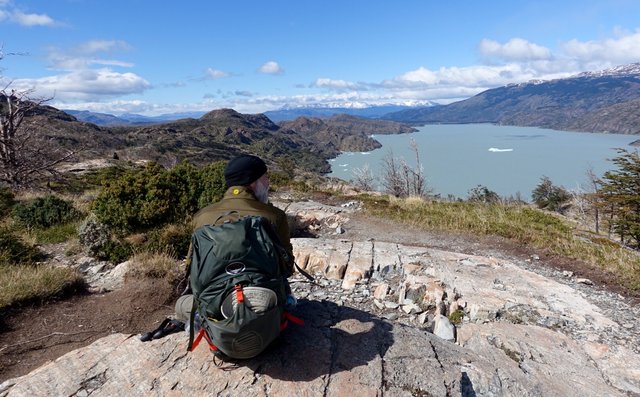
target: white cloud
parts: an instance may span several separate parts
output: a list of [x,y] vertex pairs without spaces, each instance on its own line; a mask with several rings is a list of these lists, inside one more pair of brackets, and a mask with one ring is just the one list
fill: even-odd
[[54,47],[49,48],[48,59],[52,68],[68,71],[87,69],[92,65],[113,66],[130,68],[134,66],[132,63],[114,59],[102,59],[96,56],[100,53],[111,53],[119,51],[132,49],[130,45],[124,41],[112,40],[93,40],[81,44],[73,48],[65,50]]
[[382,86],[389,89],[426,88],[463,87],[472,88],[501,85],[511,83],[516,79],[518,81],[527,80],[540,77],[530,71],[524,70],[519,64],[511,63],[511,64],[496,66],[481,66],[441,68],[438,70],[430,70],[423,67],[405,73],[392,79],[383,81]]
[[274,61],[269,61],[264,64],[258,69],[258,72],[267,74],[271,74],[276,75],[285,73],[284,72],[284,71],[278,63]]
[[640,29],[634,32],[618,32],[617,37],[601,40],[596,40],[583,42],[574,39],[562,44],[561,48],[567,56],[581,62],[602,62],[611,65],[616,65],[640,61]]
[[76,47],[75,52],[82,54],[92,54],[102,52],[108,52],[124,50],[130,50],[131,46],[124,41],[118,40],[92,40],[87,42],[83,43]]
[[151,88],[151,84],[141,77],[133,73],[120,73],[107,69],[93,70],[85,69],[64,74],[34,79],[14,79],[12,86],[18,89],[30,89],[35,88],[38,95],[45,96],[54,96],[57,101],[80,100],[80,99],[89,101],[132,94],[139,93]]
[[206,72],[205,73],[205,79],[213,79],[213,80],[222,78],[227,77],[230,75],[226,72],[222,71],[212,68],[207,68]]
[[11,14],[11,20],[21,25],[30,27],[35,26],[55,26],[58,24],[52,18],[45,14],[30,14],[24,13],[20,11],[16,11]]
[[91,59],[87,64],[94,65],[111,66],[115,66],[127,68],[131,68],[135,65],[133,63],[115,60],[101,59]]
[[479,49],[481,54],[486,57],[493,57],[509,61],[524,61],[549,59],[552,57],[551,52],[548,48],[532,43],[520,38],[514,38],[503,44],[493,40],[488,39],[484,39],[480,42]]
[[58,97],[54,99],[50,104],[55,107],[61,109],[86,110],[95,112],[115,114],[131,113],[146,114],[144,113],[154,112],[159,106],[140,100],[120,100],[101,102],[86,101],[78,102],[68,101],[64,102],[58,101]]
[[358,85],[352,82],[344,80],[339,80],[327,78],[319,78],[311,85],[319,88],[326,88],[338,90],[351,90],[356,89]]

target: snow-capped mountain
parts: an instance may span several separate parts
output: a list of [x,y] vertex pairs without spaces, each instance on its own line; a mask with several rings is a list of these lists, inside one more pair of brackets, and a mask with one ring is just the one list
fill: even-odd
[[405,110],[384,116],[386,119],[417,124],[438,123],[488,123],[524,126],[534,126],[560,130],[633,134],[640,134],[640,62],[600,71],[583,73],[567,78],[548,81],[538,81],[506,86],[488,90],[468,99],[443,106]]

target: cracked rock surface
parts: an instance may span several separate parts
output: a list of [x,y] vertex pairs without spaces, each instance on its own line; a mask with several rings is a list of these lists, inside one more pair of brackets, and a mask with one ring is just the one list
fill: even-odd
[[321,238],[296,238],[292,240],[298,264],[316,277],[314,285],[295,275],[291,285],[300,302],[294,312],[306,322],[302,327],[291,325],[266,352],[253,359],[226,363],[217,368],[207,347],[201,344],[193,353],[186,353],[187,335],[183,332],[143,344],[135,335],[113,334],[86,347],[71,352],[23,377],[8,380],[0,385],[0,397],[33,395],[38,396],[234,396],[238,395],[283,396],[640,396],[640,308],[617,294],[601,290],[570,275],[553,270],[540,271],[532,262],[478,251],[471,253],[381,239],[354,240],[333,232],[337,221],[349,234],[348,211],[315,206],[313,216],[304,217],[304,224],[323,229],[323,216],[332,235]]

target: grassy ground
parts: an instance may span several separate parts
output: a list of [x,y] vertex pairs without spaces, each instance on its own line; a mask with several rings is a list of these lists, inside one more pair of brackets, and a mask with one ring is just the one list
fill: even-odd
[[604,237],[579,231],[572,222],[555,214],[539,210],[527,205],[511,205],[462,202],[434,202],[411,198],[400,200],[377,197],[366,197],[365,201],[368,211],[377,216],[395,220],[427,229],[458,231],[472,234],[501,236],[538,249],[543,249],[552,254],[585,262],[596,265],[609,272],[625,287],[635,291],[640,291],[640,257],[637,252],[624,248]]
[[79,291],[85,289],[85,284],[83,279],[75,270],[67,268],[54,267],[46,265],[0,265],[0,284],[2,287],[0,290],[0,311],[8,307],[27,302],[36,302],[46,300],[52,297]]

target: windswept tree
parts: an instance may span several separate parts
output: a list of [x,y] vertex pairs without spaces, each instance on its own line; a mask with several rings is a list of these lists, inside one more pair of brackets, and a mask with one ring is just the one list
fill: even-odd
[[[40,182],[60,175],[56,167],[63,163],[69,161],[73,158],[75,151],[61,147],[58,143],[38,132],[38,126],[27,122],[25,119],[51,98],[44,98],[36,99],[32,97],[33,90],[26,90],[18,91],[10,88],[12,82],[8,82],[0,90],[0,183],[4,183],[14,189],[21,189],[30,187]],[[0,48],[0,60],[3,56]]]
[[623,244],[640,247],[640,156],[636,151],[632,152],[622,149],[618,149],[619,156],[613,159],[613,163],[617,165],[618,169],[606,172],[600,182],[601,187],[598,191],[598,195],[601,211],[609,224],[610,232],[616,233]]
[[468,191],[468,201],[473,202],[488,204],[492,204],[499,203],[501,200],[499,195],[495,192],[491,190],[487,187],[482,185],[478,185]]
[[546,176],[543,176],[539,184],[535,188],[532,193],[532,200],[539,208],[557,212],[563,214],[571,207],[571,194],[566,189],[561,186],[557,186],[552,183],[551,179]]

